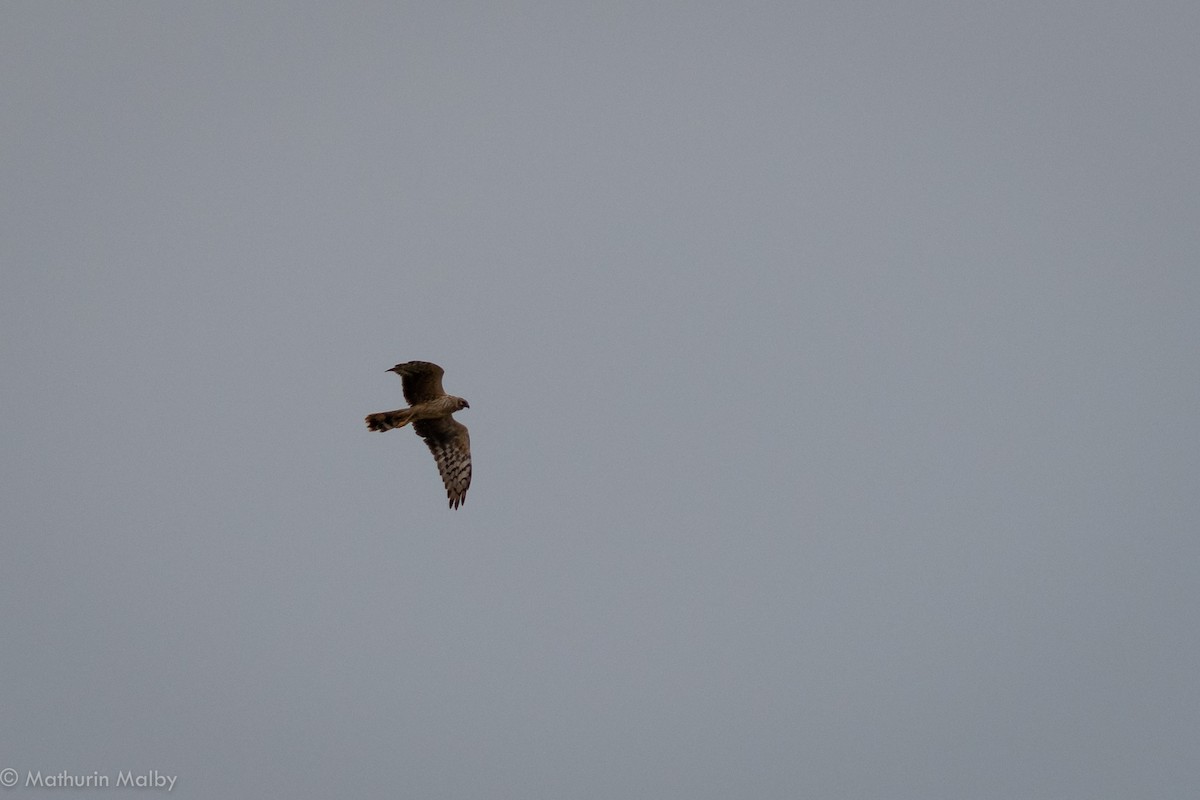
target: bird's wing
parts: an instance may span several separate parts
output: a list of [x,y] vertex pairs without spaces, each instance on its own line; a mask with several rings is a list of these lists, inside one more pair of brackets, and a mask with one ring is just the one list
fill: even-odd
[[403,393],[407,402],[412,405],[430,400],[445,395],[441,381],[444,371],[440,366],[429,362],[417,361],[413,361],[397,365],[391,369],[401,377]]
[[414,430],[426,443],[434,457],[447,492],[450,508],[458,508],[465,500],[465,495],[471,483],[472,470],[469,435],[467,427],[448,416],[439,418],[418,420],[413,423]]

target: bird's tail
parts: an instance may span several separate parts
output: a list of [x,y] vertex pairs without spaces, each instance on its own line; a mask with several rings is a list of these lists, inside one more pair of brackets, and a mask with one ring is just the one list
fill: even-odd
[[412,410],[408,408],[370,414],[365,419],[367,427],[373,431],[384,431],[405,426],[412,420]]

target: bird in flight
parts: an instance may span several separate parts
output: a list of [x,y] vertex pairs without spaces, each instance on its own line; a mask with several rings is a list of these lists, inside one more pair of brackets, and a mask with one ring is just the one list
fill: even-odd
[[412,423],[413,430],[424,440],[434,457],[447,492],[450,508],[457,508],[463,503],[471,481],[472,469],[468,428],[452,418],[453,413],[470,406],[465,399],[446,394],[442,386],[443,369],[435,364],[419,360],[395,365],[388,371],[397,373],[401,378],[404,397],[409,404],[407,408],[370,414],[365,419],[368,428],[373,431],[385,431]]

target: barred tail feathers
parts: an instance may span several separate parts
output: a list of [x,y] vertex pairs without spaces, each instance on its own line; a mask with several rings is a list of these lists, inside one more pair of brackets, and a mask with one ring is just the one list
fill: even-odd
[[385,431],[407,425],[412,420],[412,409],[400,409],[396,410],[370,414],[365,419],[367,427],[372,431]]

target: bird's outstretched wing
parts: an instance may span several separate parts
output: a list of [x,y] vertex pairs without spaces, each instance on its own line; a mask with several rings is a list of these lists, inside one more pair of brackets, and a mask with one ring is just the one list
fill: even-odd
[[417,361],[410,361],[402,364],[398,364],[389,370],[397,373],[401,378],[404,397],[411,406],[434,399],[445,395],[441,382],[444,371],[440,366],[429,362]]
[[447,416],[442,418],[417,420],[413,424],[413,429],[426,443],[434,457],[447,492],[450,508],[457,508],[463,503],[471,481],[472,470],[469,435],[467,427]]

